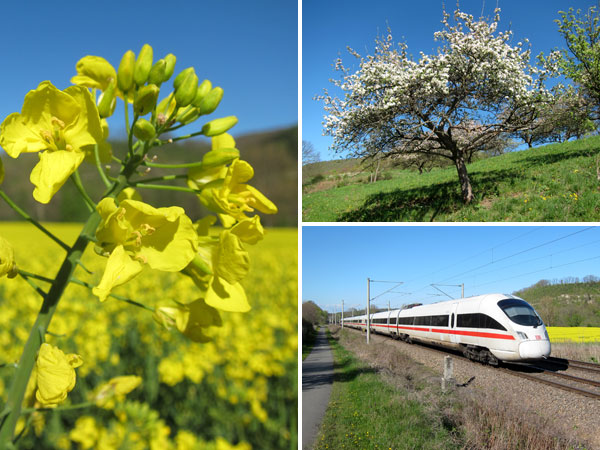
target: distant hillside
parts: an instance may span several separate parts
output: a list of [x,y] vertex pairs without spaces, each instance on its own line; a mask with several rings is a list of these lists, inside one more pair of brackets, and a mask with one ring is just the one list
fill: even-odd
[[464,205],[455,167],[439,168],[421,174],[416,170],[381,166],[376,182],[370,183],[369,170],[351,174],[343,164],[356,166],[357,160],[317,163],[302,168],[312,175],[312,181],[303,182],[302,210],[303,220],[309,222],[365,222],[406,221],[420,222],[433,221],[541,221],[600,221],[600,135],[584,139],[523,150],[487,158],[467,165],[475,197],[469,205]]
[[[262,223],[268,226],[297,226],[297,158],[298,150],[297,127],[283,129],[235,137],[242,159],[248,161],[254,168],[256,176],[248,183],[257,188],[277,205],[279,213],[275,215],[262,215]],[[33,186],[28,179],[31,170],[38,160],[38,155],[32,154],[13,159],[2,154],[6,175],[2,188],[22,207],[41,221],[83,221],[87,216],[86,208],[73,184],[68,181],[47,206],[37,203],[32,197]],[[183,207],[194,221],[207,213],[194,195],[171,191],[139,190],[145,201],[157,207],[176,205]],[[201,160],[202,155],[209,149],[209,144],[194,140],[156,148],[151,151],[149,156],[157,155],[157,161],[162,163],[191,162]],[[95,189],[89,189],[90,196],[95,200],[99,199],[103,190],[95,167],[85,163],[80,166],[81,177],[85,180],[89,178],[95,181]],[[19,216],[4,204],[0,208],[0,220],[19,220]],[[115,154],[123,154],[126,148],[125,142],[111,142]],[[139,178],[160,176],[163,172],[154,168],[149,175],[140,175]],[[185,180],[178,180],[178,185],[185,186]],[[183,169],[176,173],[186,173]]]
[[526,300],[534,306],[546,324],[553,326],[600,326],[600,282],[597,277],[586,277],[587,282],[561,282],[552,284],[545,279],[529,287],[514,293]]

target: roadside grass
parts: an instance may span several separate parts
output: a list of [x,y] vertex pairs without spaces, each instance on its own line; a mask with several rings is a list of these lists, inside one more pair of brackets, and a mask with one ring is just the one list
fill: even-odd
[[442,422],[428,413],[418,401],[408,398],[405,390],[397,389],[381,380],[377,371],[355,358],[352,354],[337,343],[328,332],[329,339],[333,350],[335,371],[330,403],[323,421],[320,434],[317,439],[314,449],[414,449],[418,448],[439,449],[460,448],[451,430],[446,428]]
[[391,179],[365,184],[346,185],[303,195],[303,221],[375,221],[456,221],[600,221],[600,182],[598,178],[598,166],[600,158],[600,135],[584,139],[509,153],[475,162],[468,166],[475,197],[470,205],[463,204],[455,167],[436,169],[420,175],[416,171],[404,170],[390,170]]
[[443,393],[440,388],[440,374],[412,359],[398,348],[391,339],[373,336],[370,345],[365,344],[364,334],[353,330],[342,330],[334,327],[329,334],[330,344],[334,353],[334,381],[330,402],[314,449],[456,449],[505,450],[509,449],[536,450],[590,449],[576,439],[565,435],[547,418],[524,403],[508,403],[506,394],[496,389],[478,389],[471,387],[458,387],[453,391]]
[[594,342],[578,343],[572,342],[557,342],[551,341],[551,356],[568,359],[590,362],[600,364],[600,342]]

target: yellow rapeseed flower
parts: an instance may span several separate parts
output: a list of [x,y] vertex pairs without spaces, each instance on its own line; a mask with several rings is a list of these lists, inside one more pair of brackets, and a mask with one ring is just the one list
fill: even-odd
[[191,340],[195,342],[208,342],[212,339],[204,333],[204,329],[213,326],[222,327],[222,321],[219,312],[214,308],[210,306],[202,299],[198,299],[193,302],[186,305],[175,306],[171,307],[167,306],[161,306],[157,307],[153,318],[168,329],[175,326],[179,331]]
[[126,376],[119,376],[111,379],[98,387],[92,397],[97,406],[104,407],[112,407],[114,404],[113,400],[122,400],[124,396],[132,391],[142,383],[142,377],[131,375]]
[[14,258],[14,252],[13,248],[9,242],[0,236],[0,277],[6,275],[10,278],[13,278],[18,274],[16,264]]
[[86,157],[94,159],[94,146],[98,144],[101,151],[101,161],[110,161],[110,146],[104,142],[98,111],[91,95],[87,89],[79,86],[71,86],[63,91],[59,90],[48,81],[43,81],[37,88],[26,95],[21,113],[11,113],[0,126],[0,145],[11,157],[16,158],[22,153],[40,152],[40,161],[31,172],[30,180],[35,186],[33,197],[41,203],[48,203],[53,196]]
[[45,407],[54,407],[66,399],[67,395],[75,386],[76,380],[75,368],[81,366],[82,360],[80,356],[75,354],[70,354],[66,355],[58,348],[43,342],[40,348],[36,365],[37,386],[36,399]]
[[102,218],[96,233],[98,250],[109,257],[101,282],[93,291],[103,302],[114,287],[123,284],[139,274],[145,264],[154,269],[170,272],[176,272],[185,268],[194,257],[197,250],[197,236],[191,221],[185,214],[184,210],[178,207],[156,208],[136,200],[123,200],[118,207],[113,198],[105,198],[96,206]]

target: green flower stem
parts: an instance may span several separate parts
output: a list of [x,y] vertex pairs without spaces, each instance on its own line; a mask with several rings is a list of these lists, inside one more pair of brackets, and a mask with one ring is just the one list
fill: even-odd
[[178,141],[191,138],[193,137],[200,136],[204,134],[203,131],[199,131],[199,132],[192,133],[187,135],[173,138],[171,138],[167,141],[161,141],[162,144],[175,142]]
[[78,169],[71,175],[71,179],[74,183],[85,202],[88,209],[90,213],[96,210],[96,205],[86,192],[81,180]]
[[94,145],[94,149],[95,163],[100,176],[103,182],[107,188],[111,186],[112,184],[108,179],[102,167],[99,154],[99,147],[97,143]]
[[128,149],[130,157],[134,156],[133,137],[133,128],[139,117],[137,114],[134,114],[134,118],[130,128],[128,126]]
[[[108,297],[112,297],[116,299],[127,303],[147,310],[153,312],[155,311],[155,309],[134,300],[115,294],[110,293]],[[86,282],[73,277],[72,277],[70,281],[75,284],[76,284],[92,289],[93,287],[92,285]]]
[[186,192],[195,194],[199,194],[201,191],[184,187],[167,185],[163,185],[149,184],[137,182],[130,182],[135,187],[147,189],[162,190],[168,190]]
[[159,181],[169,181],[177,179],[186,179],[189,177],[185,174],[181,174],[177,175],[168,175],[160,177],[151,178],[145,179],[144,180],[132,181],[134,183],[141,182],[145,183]]
[[29,284],[33,287],[33,288],[42,298],[46,298],[47,294],[45,291],[44,291],[32,281],[31,281],[29,276],[25,275],[19,271],[19,275]]
[[187,163],[175,164],[169,164],[155,163],[148,161],[144,161],[143,164],[144,165],[148,167],[155,168],[175,169],[182,168],[191,168],[198,167],[202,166],[202,162]]
[[10,386],[5,408],[8,412],[0,424],[0,448],[6,448],[8,443],[12,441],[16,425],[21,413],[21,408],[27,384],[35,363],[36,356],[62,294],[69,283],[74,270],[89,241],[88,236],[93,236],[101,220],[99,213],[95,212],[90,215],[74,245],[70,248],[47,295],[44,299],[41,309],[32,328]]
[[95,406],[95,402],[86,402],[77,404],[61,406],[53,408],[27,408],[22,410],[22,414],[30,414],[36,412],[41,412],[62,411],[66,411],[80,409]]
[[36,220],[30,216],[17,205],[8,196],[4,191],[0,189],[0,197],[2,197],[6,203],[22,217],[31,223],[44,233],[50,238],[54,241],[65,250],[69,252],[70,247],[48,230]]
[[125,113],[124,111],[126,129],[129,137],[130,132],[129,115],[129,106],[127,93],[124,94],[124,99]]

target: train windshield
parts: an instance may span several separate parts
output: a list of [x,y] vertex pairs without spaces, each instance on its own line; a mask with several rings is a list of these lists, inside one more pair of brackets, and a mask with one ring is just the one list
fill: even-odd
[[543,323],[540,317],[536,313],[534,309],[525,301],[517,299],[506,299],[498,302],[498,305],[509,318],[512,321],[520,325],[537,327]]

